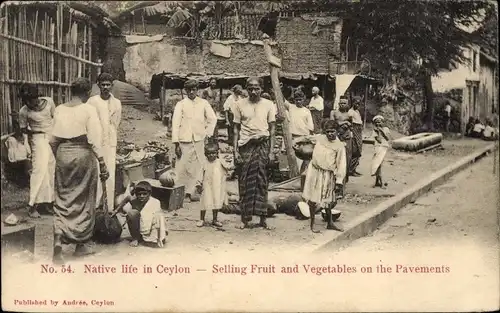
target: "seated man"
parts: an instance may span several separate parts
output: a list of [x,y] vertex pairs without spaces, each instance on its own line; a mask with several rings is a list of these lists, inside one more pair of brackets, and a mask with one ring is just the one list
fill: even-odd
[[127,223],[130,234],[132,238],[130,245],[136,247],[141,243],[163,247],[166,241],[167,232],[164,218],[162,213],[160,201],[151,197],[152,187],[147,181],[141,181],[133,187],[130,193],[117,207],[116,211],[123,211],[126,215]]
[[475,121],[475,124],[472,130],[471,137],[476,138],[482,138],[483,136],[483,132],[485,128],[485,127],[480,120],[480,119],[477,118]]

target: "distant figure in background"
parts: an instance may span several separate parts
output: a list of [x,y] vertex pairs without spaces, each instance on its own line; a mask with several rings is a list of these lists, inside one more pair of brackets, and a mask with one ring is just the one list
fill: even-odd
[[[313,119],[311,112],[305,105],[307,101],[305,94],[300,90],[296,90],[294,94],[294,100],[295,104],[287,102],[285,104],[285,108],[287,112],[289,118],[290,126],[290,133],[292,134],[292,138],[295,139],[313,134],[314,130],[314,126]],[[297,157],[297,167],[300,169],[303,161]]]
[[[217,119],[222,118],[223,111],[221,105],[221,96],[220,91],[217,87],[217,81],[215,78],[211,78],[209,82],[209,87],[202,90],[201,94],[201,98],[202,98],[208,101],[212,108],[215,113]],[[218,129],[217,123],[214,132],[214,137],[218,139]]]
[[175,169],[179,184],[185,186],[185,196],[192,201],[198,201],[199,197],[195,193],[196,178],[197,180],[201,166],[205,163],[204,150],[205,140],[213,136],[217,121],[215,113],[207,100],[197,97],[198,87],[198,82],[195,80],[187,80],[184,85],[187,96],[176,104],[173,115],[172,128],[172,141],[175,146],[175,153],[177,160]]
[[54,116],[54,124],[50,144],[56,160],[55,179],[54,232],[54,247],[53,262],[58,263],[63,263],[62,252],[62,243],[76,243],[75,255],[81,256],[93,253],[88,244],[92,237],[95,224],[97,184],[99,177],[104,180],[109,177],[101,144],[101,125],[95,107],[87,103],[91,90],[91,82],[85,78],[78,78],[71,84],[71,101],[57,106]]
[[30,193],[28,205],[28,213],[31,218],[39,218],[40,214],[37,210],[37,206],[45,206],[44,211],[52,212],[54,199],[54,182],[55,160],[49,144],[50,136],[52,131],[54,114],[56,110],[54,101],[49,97],[40,97],[37,86],[29,84],[21,85],[19,95],[24,106],[19,110],[19,126],[24,135],[24,141],[29,143],[31,151],[32,172],[30,178]]
[[311,112],[314,123],[314,132],[318,134],[319,133],[321,133],[321,125],[323,120],[324,102],[323,98],[319,95],[319,88],[315,86],[315,87],[312,88],[312,95],[313,95],[308,106],[308,107]]
[[470,137],[472,136],[472,131],[474,128],[475,122],[475,118],[472,116],[470,116],[468,121],[466,125],[465,134],[465,136]]
[[375,140],[374,149],[375,147],[374,155],[372,160],[371,173],[372,176],[375,176],[375,183],[374,187],[378,187],[383,188],[384,186],[382,179],[382,164],[388,149],[390,148],[390,141],[392,140],[389,128],[384,126],[384,119],[381,115],[376,115],[373,119],[374,128],[372,137],[373,136]]
[[[338,126],[338,136],[341,141],[345,143],[346,151],[346,156],[347,168],[349,168],[351,163],[352,155],[352,130],[351,132],[352,124],[352,118],[348,112],[350,108],[347,98],[341,98],[339,102],[339,109],[331,112],[331,119],[335,120]],[[349,182],[349,171],[347,171],[345,178],[345,183]],[[343,187],[345,188],[346,183]]]
[[353,134],[352,143],[352,152],[350,165],[348,170],[350,176],[358,177],[362,175],[356,170],[359,165],[360,158],[362,154],[363,136],[363,121],[360,114],[359,109],[359,100],[355,99],[353,102],[353,105],[351,109],[349,109],[348,114],[351,118],[352,124],[352,136]]
[[483,132],[483,139],[487,141],[493,141],[498,139],[499,133],[498,129],[494,128],[494,125],[491,119],[486,119],[486,126]]
[[445,131],[448,132],[450,131],[451,116],[451,112],[452,108],[449,101],[446,101],[444,108],[444,115]]
[[[118,133],[118,129],[121,121],[122,109],[122,105],[120,100],[116,98],[111,94],[111,90],[114,80],[111,74],[107,73],[101,73],[97,79],[97,84],[100,90],[100,94],[92,97],[87,102],[94,107],[98,114],[101,126],[102,142],[101,144],[107,168],[109,172],[109,178],[106,182],[107,203],[109,211],[114,209],[115,189],[116,152]],[[98,202],[96,206],[101,202],[103,190],[100,179],[98,183],[97,200]]]
[[233,130],[234,128],[234,121],[233,123],[234,116],[233,111],[235,103],[240,100],[243,96],[243,89],[241,85],[234,85],[232,89],[231,88],[232,93],[225,101],[223,107],[224,113],[225,111],[225,116],[228,134],[228,143],[232,145],[234,134]]
[[485,127],[483,123],[481,122],[479,118],[476,118],[475,121],[474,126],[471,133],[471,137],[476,138],[481,138],[483,137],[483,133],[485,129]]

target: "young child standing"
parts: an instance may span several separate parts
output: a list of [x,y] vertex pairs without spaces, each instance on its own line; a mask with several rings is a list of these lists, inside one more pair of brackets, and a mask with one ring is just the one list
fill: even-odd
[[207,210],[211,210],[213,215],[212,226],[218,227],[222,227],[222,223],[217,220],[218,211],[222,209],[223,205],[227,205],[228,203],[226,188],[226,181],[230,167],[224,162],[219,159],[218,153],[219,153],[217,144],[213,142],[208,142],[205,147],[205,155],[207,160],[203,167],[196,185],[198,192],[202,194],[201,201],[202,208],[200,212],[200,219],[195,226],[202,227],[205,225],[205,216]]
[[337,205],[337,200],[342,194],[343,184],[347,169],[345,145],[337,138],[336,121],[329,120],[324,123],[323,129],[324,135],[320,135],[316,138],[312,158],[307,168],[302,197],[308,202],[311,220],[310,225],[312,232],[319,233],[319,230],[314,230],[315,214],[324,209],[327,216],[327,229],[341,231],[343,230],[333,225],[331,210]]
[[387,151],[390,147],[391,136],[389,128],[383,125],[384,119],[382,116],[378,115],[373,118],[374,129],[373,134],[375,141],[374,147],[375,149],[372,160],[371,175],[376,177],[374,187],[383,187],[382,174],[381,170],[384,159]]

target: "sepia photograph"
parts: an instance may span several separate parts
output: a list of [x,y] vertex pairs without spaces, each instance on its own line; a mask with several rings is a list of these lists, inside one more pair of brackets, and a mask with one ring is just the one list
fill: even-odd
[[0,6],[1,237],[2,311],[14,312],[462,312],[500,310],[500,237],[498,3],[492,0],[280,0],[274,1],[3,1]]

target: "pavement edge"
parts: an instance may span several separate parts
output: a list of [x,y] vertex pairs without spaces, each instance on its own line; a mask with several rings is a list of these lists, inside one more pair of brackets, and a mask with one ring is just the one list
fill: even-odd
[[345,226],[344,232],[341,233],[337,232],[331,237],[327,239],[323,238],[318,238],[308,242],[303,248],[305,253],[312,253],[323,252],[326,250],[340,248],[347,245],[357,239],[367,236],[388,220],[401,209],[408,204],[414,202],[421,196],[427,193],[434,188],[442,184],[448,179],[498,148],[497,144],[493,143],[483,148],[477,150],[453,164],[443,169],[420,181],[403,192],[396,195],[381,203],[372,209],[349,222]]

